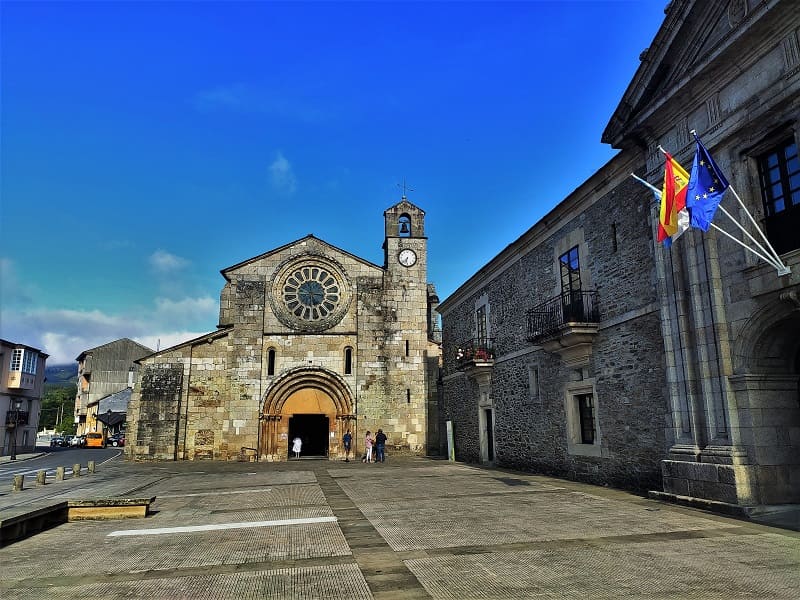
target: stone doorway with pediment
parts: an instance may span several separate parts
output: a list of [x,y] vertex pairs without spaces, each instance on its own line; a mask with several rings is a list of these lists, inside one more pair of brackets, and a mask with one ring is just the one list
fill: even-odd
[[274,461],[283,461],[294,455],[290,452],[293,438],[300,437],[303,442],[301,457],[311,457],[332,459],[345,458],[341,442],[344,433],[349,428],[356,440],[354,405],[348,385],[339,375],[320,367],[301,367],[285,373],[275,380],[266,393],[260,421],[259,454],[261,460]]

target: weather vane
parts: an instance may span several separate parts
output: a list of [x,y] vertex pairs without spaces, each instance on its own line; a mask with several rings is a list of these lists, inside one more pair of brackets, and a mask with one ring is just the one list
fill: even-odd
[[402,184],[397,184],[397,187],[401,189],[403,193],[402,194],[402,200],[406,200],[406,192],[409,191],[413,192],[415,190],[406,184],[406,181],[404,177]]

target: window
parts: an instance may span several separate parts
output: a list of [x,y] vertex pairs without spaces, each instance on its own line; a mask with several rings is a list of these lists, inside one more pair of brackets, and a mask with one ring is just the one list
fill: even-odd
[[593,444],[595,439],[594,410],[593,394],[580,394],[575,397],[578,408],[580,427],[580,438],[582,444]]
[[584,378],[582,374],[580,379],[567,384],[565,390],[566,428],[568,451],[571,455],[600,457],[602,453],[601,446],[601,434],[599,422],[597,399],[595,392],[593,378]]
[[579,261],[578,246],[575,246],[559,257],[561,276],[561,283],[562,293],[567,293],[581,290],[580,268]]
[[344,351],[344,374],[348,375],[352,374],[352,347],[346,347]]
[[269,348],[268,353],[268,375],[271,376],[275,374],[276,358],[276,352],[275,348]]
[[560,256],[559,259],[561,278],[563,323],[576,322],[581,322],[586,320],[584,316],[581,278],[578,246],[574,246],[568,251]]
[[778,253],[784,253],[800,247],[800,237],[796,234],[800,226],[800,161],[797,144],[793,139],[789,138],[758,158],[759,173],[766,218],[766,225],[768,237]]
[[12,351],[10,371],[18,372],[21,371],[27,374],[35,375],[36,373],[38,362],[38,354],[29,350],[17,348]]
[[476,313],[476,336],[479,344],[485,344],[488,334],[486,310],[486,306],[482,305],[477,308]]
[[10,370],[16,372],[21,370],[22,361],[24,350],[20,349],[13,349],[12,354]]
[[529,392],[529,396],[531,401],[538,401],[540,396],[539,387],[539,370],[538,366],[528,366]]

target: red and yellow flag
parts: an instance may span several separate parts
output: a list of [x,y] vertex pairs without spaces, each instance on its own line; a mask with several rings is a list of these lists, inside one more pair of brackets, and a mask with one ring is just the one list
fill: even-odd
[[665,153],[666,158],[664,182],[662,190],[657,238],[659,242],[664,242],[668,245],[689,227],[689,216],[686,207],[686,197],[689,175],[683,167],[669,154]]

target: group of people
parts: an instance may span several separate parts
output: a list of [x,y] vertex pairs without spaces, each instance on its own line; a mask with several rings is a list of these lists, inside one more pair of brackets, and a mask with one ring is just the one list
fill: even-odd
[[[387,437],[380,427],[373,438],[371,431],[367,430],[364,441],[364,447],[365,451],[362,459],[362,463],[385,462],[385,448]],[[352,446],[352,435],[349,428],[343,437],[343,445],[346,455],[345,462],[349,462],[349,457]]]
[[[362,463],[385,462],[385,446],[387,437],[380,427],[373,439],[371,431],[366,432],[364,443],[365,452],[362,458]],[[345,462],[349,462],[349,456],[351,451],[353,436],[348,428],[343,437],[343,445],[345,452]],[[302,441],[300,437],[294,437],[292,445],[292,450],[296,458],[299,458],[302,448]]]

